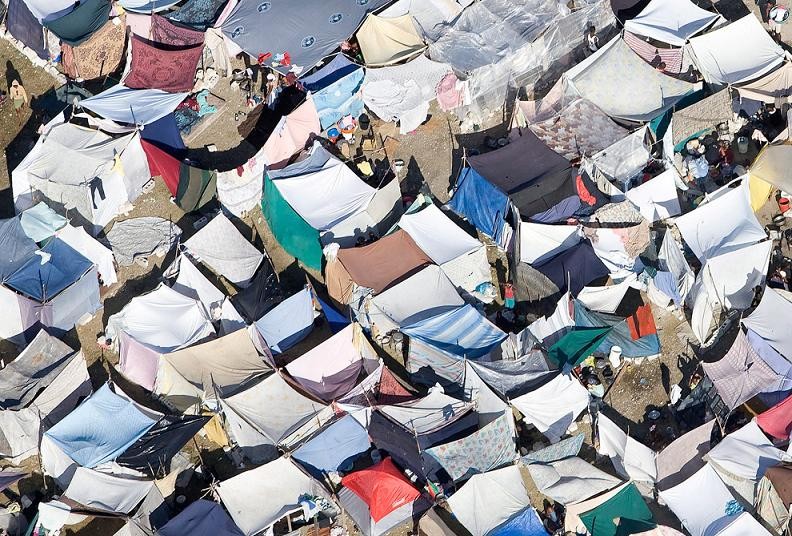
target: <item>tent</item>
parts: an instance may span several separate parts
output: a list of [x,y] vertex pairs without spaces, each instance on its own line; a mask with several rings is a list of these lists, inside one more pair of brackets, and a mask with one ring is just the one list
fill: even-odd
[[589,398],[589,391],[580,384],[576,378],[561,374],[535,390],[511,400],[511,404],[521,412],[525,420],[533,425],[553,443],[557,442],[582,411],[588,408]]
[[103,26],[86,41],[75,47],[65,43],[61,45],[63,71],[72,79],[92,80],[104,77],[115,71],[119,66],[123,58],[125,39],[125,21],[123,17],[116,20],[107,20]]
[[577,456],[571,456],[552,461],[528,463],[527,468],[539,492],[555,501],[564,505],[583,501],[591,497],[609,490],[621,484],[620,480],[600,470]]
[[272,370],[259,355],[252,341],[248,329],[241,329],[225,336],[179,350],[163,354],[160,359],[153,391],[157,394],[162,395],[168,403],[183,410],[206,399],[213,399],[216,395],[227,396],[239,391],[246,383],[266,375]]
[[785,440],[792,435],[792,397],[787,397],[785,400],[765,411],[756,417],[757,423],[766,434],[777,439]]
[[727,89],[722,90],[688,105],[682,107],[680,102],[679,109],[673,110],[671,128],[671,139],[675,148],[683,145],[692,138],[700,135],[705,131],[714,130],[720,123],[726,123],[733,117],[731,92]]
[[[652,514],[640,493],[633,483],[628,483],[614,495],[592,509],[579,514],[579,518],[591,534],[598,536],[617,536],[621,534],[633,533],[652,529],[655,525]],[[613,520],[619,518],[618,524]]]
[[188,506],[165,525],[158,529],[158,533],[162,536],[181,536],[188,534],[195,536],[243,536],[243,534],[231,519],[222,506],[212,501],[204,499],[200,499],[188,505]]
[[[681,521],[685,529],[693,536],[706,536],[712,534],[718,534],[735,520],[736,514],[730,514],[737,502],[712,466],[708,464],[683,482],[671,488],[660,491],[660,497]],[[745,534],[761,534],[761,532],[745,532]]]
[[66,225],[56,233],[58,238],[95,264],[103,286],[111,286],[117,282],[117,277],[115,267],[115,260],[112,251],[86,233],[83,228]]
[[712,420],[680,436],[658,453],[656,458],[657,474],[657,489],[661,491],[676,486],[689,478],[706,464],[704,457],[710,449],[710,441],[715,421]]
[[[48,52],[44,37],[43,28],[40,22],[40,18],[32,13],[30,7],[25,0],[9,0],[7,3],[6,20],[6,27],[11,36],[20,41],[21,44],[33,51],[36,56],[43,60],[48,58]],[[46,10],[48,6],[39,6]],[[33,4],[33,8],[40,7]],[[71,3],[66,7],[71,7]]]
[[381,292],[400,279],[415,272],[420,268],[431,263],[431,259],[420,249],[406,232],[399,230],[368,245],[356,248],[341,248],[334,261],[329,261],[324,272],[330,295],[340,303],[347,303],[353,284],[370,289],[375,293]]
[[766,287],[758,306],[749,315],[742,318],[742,324],[757,335],[783,356],[792,356],[792,335],[785,325],[783,320],[787,314],[792,314],[792,303],[779,292],[774,289]]
[[230,301],[247,323],[252,323],[261,318],[270,310],[284,299],[284,294],[273,266],[269,258],[265,257],[249,284],[230,297]]
[[422,497],[420,491],[416,489],[394,464],[390,458],[385,458],[380,462],[368,468],[348,474],[342,478],[342,488],[338,493],[339,501],[364,535],[369,536],[381,535],[407,520],[420,514],[432,505]]
[[628,135],[591,157],[591,161],[596,171],[604,175],[609,181],[617,181],[621,184],[625,184],[636,176],[646,165],[650,158],[650,154],[646,139],[648,126],[645,126]]
[[[539,351],[532,351],[514,360],[484,361],[468,360],[467,363],[482,381],[503,398],[512,399],[528,392],[550,380],[557,374],[557,370],[549,370],[548,363],[543,352]],[[466,383],[468,378],[466,373]]]
[[631,189],[625,193],[626,198],[635,205],[646,220],[651,223],[681,214],[681,210],[677,194],[676,182],[677,178],[675,169],[671,168],[637,187]]
[[0,288],[0,304],[4,312],[0,337],[14,339],[24,334],[33,326],[49,327],[57,331],[66,332],[101,308],[97,270],[95,265],[60,239],[55,238],[42,248],[27,257],[14,272],[6,275]]
[[82,467],[77,467],[61,498],[77,505],[72,506],[72,511],[81,509],[98,514],[130,514],[152,490],[154,486],[153,481],[121,477],[96,471]]
[[597,415],[597,435],[599,439],[598,453],[609,456],[617,473],[624,477],[634,481],[654,483],[657,477],[656,453],[652,450],[631,437],[601,412]]
[[46,432],[45,436],[73,460],[84,467],[90,468],[115,459],[156,424],[161,416],[137,404],[115,387],[105,384],[75,410]]
[[355,384],[363,368],[363,355],[355,343],[354,330],[356,324],[351,324],[339,332],[288,364],[285,369],[305,390],[320,399],[327,401],[336,399],[350,391]]
[[311,136],[319,133],[321,129],[318,113],[312,97],[309,95],[304,102],[288,114],[283,116],[270,134],[262,149],[265,160],[270,169],[279,169],[285,166],[289,159],[296,153],[304,149]]
[[465,437],[426,449],[422,454],[426,466],[437,465],[456,482],[467,479],[473,475],[487,472],[514,462],[516,457],[515,442],[515,432],[512,413],[508,408],[496,419]]
[[168,14],[168,18],[180,26],[203,32],[215,25],[222,13],[228,13],[225,9],[226,3],[222,0],[188,0],[176,10]]
[[43,202],[42,201],[30,208],[23,211],[20,217],[20,222],[26,235],[36,242],[40,243],[44,242],[54,234],[67,223],[67,219],[54,211]]
[[[574,304],[574,313],[576,326],[584,328],[610,327],[610,332],[606,334],[595,351],[608,353],[613,346],[620,346],[623,351],[622,356],[631,358],[656,356],[660,354],[660,342],[650,304],[643,304],[641,299],[640,306],[624,313],[630,315],[626,317],[589,311],[577,300]],[[623,302],[629,304],[630,300]]]
[[788,62],[784,62],[780,67],[772,71],[759,79],[741,84],[736,88],[741,98],[749,99],[767,103],[772,103],[779,105],[787,101],[790,96],[792,87],[792,63]]
[[220,482],[215,490],[235,523],[245,535],[250,536],[260,533],[291,512],[302,509],[300,503],[303,495],[322,495],[320,487],[313,479],[303,472],[288,458],[282,457],[274,461]]
[[43,25],[63,42],[69,45],[75,46],[79,45],[88,39],[105,24],[109,17],[112,6],[110,0],[84,0],[67,13],[55,18],[48,17],[42,21]]
[[752,180],[762,180],[780,189],[784,190],[792,185],[786,177],[786,171],[792,160],[792,151],[790,151],[792,144],[788,139],[777,139],[764,147],[759,153],[751,166],[749,175]]
[[689,0],[673,0],[669,1],[657,0],[652,0],[637,16],[625,22],[624,26],[627,31],[654,39],[661,42],[676,46],[684,46],[689,38],[705,30],[719,18],[718,14],[702,9]]
[[600,345],[610,332],[610,327],[576,327],[564,335],[552,346],[548,350],[548,358],[555,362],[559,367],[563,368],[567,367],[574,368],[591,355]]
[[751,420],[748,424],[729,434],[719,443],[708,452],[707,457],[710,464],[717,472],[726,474],[733,478],[750,481],[756,483],[762,478],[769,467],[778,465],[783,461],[790,461],[790,458],[785,451],[776,448],[764,434],[755,420]]
[[658,256],[659,270],[651,282],[650,289],[655,288],[667,296],[666,305],[670,299],[678,306],[683,303],[695,280],[695,275],[685,259],[681,245],[674,237],[672,233],[665,234]]
[[23,211],[42,199],[55,209],[68,209],[72,224],[91,224],[85,229],[94,234],[120,213],[121,207],[134,202],[142,192],[142,187],[151,177],[137,132],[115,136],[96,130],[86,129],[70,123],[54,124],[45,135],[40,137],[35,146],[12,172],[12,184],[16,211]]
[[38,249],[36,243],[26,234],[19,218],[14,217],[2,220],[0,220],[0,247],[4,252],[3,258],[0,262],[0,279],[4,280],[22,266],[34,252]]
[[398,63],[421,53],[425,47],[412,18],[409,14],[396,17],[388,17],[369,14],[358,29],[356,35],[366,66],[380,66]]
[[515,287],[517,299],[521,301],[534,301],[553,296],[569,291],[574,297],[586,286],[592,282],[608,275],[609,271],[596,254],[589,241],[582,241],[551,258],[531,266],[524,263],[518,264],[515,279]]
[[[274,55],[288,53],[288,59],[283,59],[280,65],[284,73],[294,66],[305,72],[338,47],[339,43],[351,35],[367,14],[386,4],[386,0],[371,0],[363,3],[359,2],[350,7],[343,1],[321,2],[314,0],[306,4],[294,4],[290,2],[271,2],[262,4],[256,0],[241,0],[221,26],[223,33],[240,48],[255,58],[262,51],[273,51]],[[302,23],[309,23],[298,29]]]
[[520,242],[519,247],[520,261],[529,264],[540,263],[551,258],[577,244],[582,239],[579,235],[577,226],[561,224],[554,225],[526,222],[521,222],[519,232]]
[[506,221],[507,211],[510,211],[510,201],[506,194],[486,179],[473,168],[469,167],[462,170],[456,183],[454,191],[448,205],[453,211],[466,219],[480,231],[490,237],[498,243],[503,244],[507,243]]
[[189,254],[209,267],[216,273],[241,288],[247,288],[266,256],[243,237],[234,224],[221,212],[182,245]]
[[311,475],[320,480],[327,474],[349,469],[354,461],[369,450],[371,446],[367,431],[352,414],[347,414],[321,431],[318,435],[310,439],[295,450],[292,455]]
[[440,36],[444,25],[450,23],[462,10],[462,6],[454,0],[398,0],[378,13],[383,17],[397,17],[405,15],[410,15],[424,36],[433,41]]
[[453,354],[473,358],[482,357],[505,339],[506,335],[471,305],[467,304],[456,309],[450,310],[402,327],[400,331],[412,338],[416,338]]
[[564,76],[569,89],[586,99],[610,116],[633,121],[648,121],[670,108],[683,97],[697,88],[694,84],[673,78],[657,71],[632,51],[620,37],[616,37],[585,60],[566,72]]
[[255,322],[255,327],[266,342],[271,351],[275,353],[281,353],[303,340],[311,331],[314,325],[315,317],[313,294],[310,288],[306,288],[284,300]]
[[484,536],[530,504],[518,465],[513,465],[504,468],[473,476],[453,495],[447,501],[451,510],[459,522],[474,536]]
[[131,88],[119,83],[96,95],[80,101],[81,106],[103,117],[119,123],[138,125],[148,125],[172,113],[181,102],[187,97],[187,93],[172,93],[153,88],[137,89]]
[[164,285],[160,285],[157,289],[147,294],[135,297],[119,312],[107,319],[106,334],[120,350],[120,369],[128,378],[149,389],[153,388],[159,362],[160,354],[171,352],[191,345],[216,333],[205,310],[199,302],[180,293]]
[[761,77],[780,65],[784,59],[784,53],[780,46],[768,35],[761,23],[754,14],[750,13],[740,19],[708,33],[691,39],[689,46],[694,55],[694,61],[706,81],[711,84],[722,85],[730,85]]
[[540,317],[528,326],[522,333],[533,337],[538,342],[544,343],[545,347],[550,346],[556,342],[573,327],[575,326],[575,322],[572,317],[574,310],[571,298],[570,293],[566,292],[559,299],[552,313],[546,316]]
[[363,112],[364,106],[359,90],[364,78],[364,69],[352,62],[344,54],[339,53],[311,74],[300,78],[301,83],[310,92],[316,107],[322,129],[328,129],[345,116],[351,116],[356,118]]
[[758,221],[751,207],[748,181],[743,180],[725,193],[710,201],[701,205],[694,210],[676,218],[675,222],[685,242],[699,259],[703,262],[719,254],[755,243],[766,238],[766,233]]

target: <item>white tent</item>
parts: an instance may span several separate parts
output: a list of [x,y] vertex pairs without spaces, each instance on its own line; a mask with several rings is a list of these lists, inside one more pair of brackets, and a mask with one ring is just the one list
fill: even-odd
[[708,83],[725,85],[748,81],[766,74],[784,61],[784,50],[773,40],[753,13],[749,14],[730,24],[708,33],[691,39],[688,47],[693,52],[696,65]]
[[733,521],[733,517],[727,515],[726,510],[727,505],[733,502],[734,498],[716,472],[708,463],[692,476],[680,484],[669,489],[660,492],[660,497],[680,520],[687,531],[693,536],[709,536],[717,534]]
[[582,303],[588,310],[606,313],[614,313],[624,298],[627,292],[631,288],[641,289],[641,285],[634,275],[627,278],[623,281],[617,284],[598,287],[584,287],[577,295],[576,300]]
[[792,358],[792,332],[789,328],[787,320],[792,316],[792,303],[779,292],[774,289],[767,287],[758,306],[746,317],[742,318],[742,324],[754,332],[772,346],[775,350],[788,359]]
[[575,323],[571,316],[570,309],[570,295],[567,291],[559,300],[552,314],[546,317],[541,317],[536,320],[526,328],[537,340],[544,343],[547,348],[559,339],[565,333],[567,329],[573,327]]
[[410,277],[373,297],[369,302],[368,313],[370,321],[381,332],[386,333],[398,328],[402,325],[407,325],[462,306],[464,302],[451,282],[440,267],[433,265],[429,265]]
[[57,232],[57,237],[63,241],[95,264],[104,286],[111,286],[117,282],[117,277],[114,264],[114,257],[112,251],[89,235],[80,227],[75,227],[67,225]]
[[715,22],[720,16],[715,13],[702,9],[689,0],[652,0],[636,17],[625,22],[624,27],[629,32],[651,38],[664,43],[677,46],[683,46],[690,37],[699,33]]
[[539,263],[556,255],[577,244],[581,239],[577,225],[553,225],[525,222],[521,222],[519,231],[520,243],[520,261],[531,264]]
[[356,35],[366,66],[381,66],[394,64],[412,57],[422,52],[425,46],[421,37],[418,33],[412,17],[408,14],[395,17],[388,17],[369,14],[361,25]]
[[766,238],[766,233],[758,221],[751,207],[748,181],[743,180],[740,184],[716,198],[677,218],[675,222],[684,240],[696,256],[703,262],[710,258],[734,249],[753,244]]
[[221,482],[216,486],[216,491],[231,517],[245,535],[252,536],[261,533],[287,514],[304,510],[299,499],[304,495],[325,495],[320,486],[298,468],[289,458],[283,457],[276,460]]
[[579,457],[574,456],[546,463],[531,463],[527,465],[528,470],[540,493],[564,505],[579,502],[618,486],[622,481],[602,471]]
[[[591,162],[596,170],[605,175],[607,179],[625,183],[643,169],[651,158],[649,149],[645,142],[648,126],[644,126],[591,157]],[[559,88],[563,87],[559,83]]]
[[457,520],[474,536],[484,536],[530,504],[530,500],[527,494],[518,465],[512,465],[504,468],[473,476],[454,494],[448,500],[448,504]]
[[141,145],[139,133],[135,132],[114,137],[97,130],[87,129],[68,123],[54,125],[45,135],[41,136],[35,146],[12,172],[12,186],[16,210],[20,212],[43,200],[53,207],[65,207],[67,216],[74,223],[79,216],[79,224],[93,225],[89,229],[96,233],[142,193],[142,186],[151,178],[146,157]]
[[652,450],[629,436],[614,423],[603,414],[599,413],[597,420],[599,443],[598,453],[609,456],[618,474],[636,481],[653,482],[657,479],[656,453]]
[[216,273],[224,277],[237,286],[244,288],[253,277],[264,259],[264,255],[245,239],[230,220],[221,212],[189,239],[184,242],[184,248],[194,257],[205,264]]
[[260,319],[255,322],[255,326],[269,347],[274,352],[279,353],[284,351],[297,342],[312,328],[315,317],[313,294],[310,288],[306,288],[276,305]]
[[443,393],[441,388],[432,388],[426,397],[398,404],[381,406],[377,409],[392,420],[418,435],[430,433],[438,430],[473,410],[473,404],[455,399]]
[[484,246],[477,239],[472,237],[455,224],[442,210],[432,203],[416,211],[404,214],[399,221],[398,226],[408,233],[416,243],[436,264],[441,265]]
[[65,492],[64,496],[92,510],[114,514],[129,514],[146,496],[154,486],[154,481],[137,479],[127,476],[119,476],[108,474],[78,466]]
[[559,374],[554,379],[533,391],[523,395],[511,401],[512,405],[522,413],[526,421],[532,424],[552,442],[557,442],[580,413],[588,408],[589,398],[589,392],[576,378],[563,374]]
[[626,198],[638,208],[642,216],[651,223],[681,214],[676,185],[677,171],[672,167],[649,181],[635,188],[628,190],[625,194]]
[[775,448],[756,422],[756,420],[752,420],[740,429],[728,435],[716,446],[709,452],[708,457],[710,463],[716,471],[726,473],[740,479],[749,480],[756,483],[763,477],[767,468],[785,462],[792,461],[791,457],[782,450]]

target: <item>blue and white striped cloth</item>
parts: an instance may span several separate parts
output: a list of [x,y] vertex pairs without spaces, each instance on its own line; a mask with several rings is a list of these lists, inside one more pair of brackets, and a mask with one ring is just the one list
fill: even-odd
[[484,355],[506,338],[506,334],[479,313],[473,306],[467,304],[457,308],[437,315],[402,328],[403,333],[439,348],[447,352],[463,357],[476,358]]

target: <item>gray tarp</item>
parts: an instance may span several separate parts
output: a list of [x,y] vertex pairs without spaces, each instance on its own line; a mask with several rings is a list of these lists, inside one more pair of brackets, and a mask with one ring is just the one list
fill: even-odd
[[548,463],[532,463],[527,466],[533,480],[541,493],[562,504],[567,504],[585,500],[595,495],[613,488],[622,483],[619,479],[604,472],[578,457],[572,457]]
[[685,481],[705,465],[704,456],[710,451],[710,439],[715,421],[710,421],[678,438],[657,454],[656,460],[657,468],[657,489],[664,490],[671,488]]
[[340,42],[350,37],[367,14],[386,4],[389,0],[309,0],[298,2],[291,0],[241,0],[222,25],[222,32],[243,50],[255,58],[261,53],[270,52],[274,55],[288,53],[292,64],[307,70],[338,47]]
[[20,219],[15,217],[3,220],[0,220],[0,251],[2,251],[2,259],[0,259],[0,280],[4,280],[22,266],[28,258],[31,255],[38,249],[34,241],[26,235],[21,225]]
[[512,398],[519,396],[537,387],[554,376],[557,371],[550,371],[545,355],[539,351],[533,351],[515,360],[505,360],[489,362],[468,360],[470,364],[482,380],[501,396]]
[[106,236],[106,240],[109,244],[118,263],[122,266],[132,265],[136,257],[146,257],[150,255],[164,255],[177,243],[181,234],[181,230],[175,223],[158,217],[149,216],[129,219],[115,223]]

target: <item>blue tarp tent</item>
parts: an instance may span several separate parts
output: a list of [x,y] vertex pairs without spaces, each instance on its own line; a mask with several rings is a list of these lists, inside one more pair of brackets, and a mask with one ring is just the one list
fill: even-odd
[[456,191],[447,205],[456,213],[464,217],[478,229],[497,241],[500,237],[505,223],[504,219],[509,203],[508,196],[488,181],[474,169],[468,167],[462,170],[458,181]]
[[342,54],[337,54],[334,59],[310,76],[301,79],[302,83],[311,92],[319,116],[322,129],[326,129],[334,124],[344,116],[351,115],[356,118],[363,112],[364,106],[359,90],[364,78],[364,70],[359,66],[354,64]]
[[315,296],[320,305],[326,319],[333,334],[337,333],[347,326],[350,322],[349,318],[337,311],[337,310],[317,296]]
[[26,235],[39,244],[52,236],[60,229],[65,226],[67,222],[66,218],[58,214],[43,202],[41,202],[22,212],[20,220],[23,229]]
[[608,353],[613,346],[618,346],[622,348],[622,355],[626,357],[645,357],[659,354],[661,349],[659,337],[656,333],[646,335],[637,339],[633,339],[626,319],[613,315],[591,311],[575,299],[574,305],[575,313],[575,325],[582,327],[600,327],[611,326],[612,329],[595,351]]
[[460,307],[420,321],[414,324],[402,328],[402,332],[413,338],[419,339],[452,354],[472,358],[481,357],[506,338],[506,334],[479,313],[473,306],[467,304]]
[[146,414],[131,400],[115,393],[108,383],[106,384],[45,434],[51,440],[66,454],[83,467],[92,468],[102,463],[115,459],[149,430],[157,421]]
[[313,328],[314,316],[312,293],[309,289],[305,289],[288,298],[277,305],[260,319],[255,322],[255,326],[270,348],[275,353],[284,352],[305,338]]
[[82,100],[80,105],[104,118],[121,123],[140,125],[147,125],[172,113],[181,102],[187,97],[188,93],[171,93],[157,89],[130,89],[120,83],[92,97]]
[[323,479],[323,474],[336,471],[370,448],[368,433],[352,415],[346,415],[297,449],[292,456],[305,467],[307,471],[319,479]]
[[141,132],[141,138],[153,144],[175,157],[179,159],[183,158],[186,154],[186,148],[177,124],[174,113],[170,113],[146,125]]
[[536,510],[532,507],[527,507],[510,518],[505,522],[488,533],[488,536],[546,536],[547,532],[545,529],[541,520],[538,516]]
[[0,250],[3,254],[0,257],[0,280],[4,280],[22,266],[37,249],[35,242],[26,235],[18,218],[8,218],[10,219],[0,220]]
[[68,287],[77,281],[92,267],[93,263],[61,240],[56,238],[50,242],[38,252],[30,257],[22,266],[6,279],[5,285],[41,303],[51,300]]
[[220,504],[204,499],[200,499],[191,504],[156,532],[160,536],[243,536],[243,532],[238,528]]

